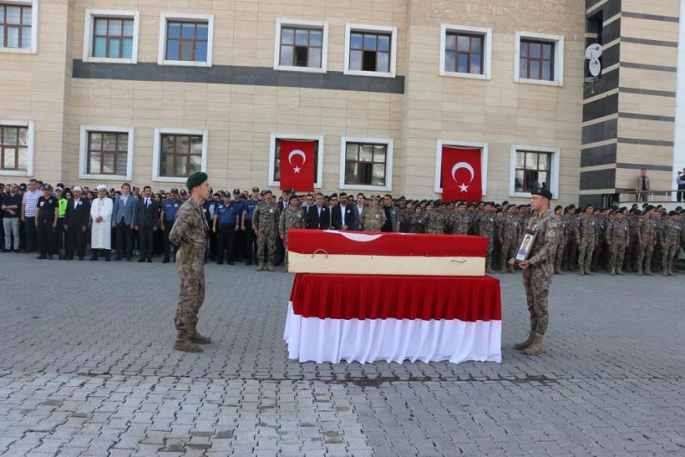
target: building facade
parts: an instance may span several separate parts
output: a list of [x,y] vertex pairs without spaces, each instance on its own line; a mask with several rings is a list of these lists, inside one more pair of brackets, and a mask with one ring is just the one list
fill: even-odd
[[[0,130],[2,145],[0,181],[16,181],[35,176],[46,181],[91,185],[101,182],[151,184],[156,189],[179,185],[191,171],[206,170],[214,188],[279,187],[279,140],[290,139],[316,142],[315,186],[326,192],[341,190],[399,194],[419,198],[441,198],[441,148],[453,146],[480,150],[485,199],[523,201],[534,184],[548,185],[559,202],[609,202],[619,191],[632,187],[637,168],[648,167],[654,188],[673,189],[674,165],[685,158],[674,153],[678,64],[679,0],[587,0],[485,1],[463,0],[291,0],[166,0],[151,2],[100,0],[0,0]],[[603,44],[602,73],[598,80],[590,79],[584,49],[595,41]]]

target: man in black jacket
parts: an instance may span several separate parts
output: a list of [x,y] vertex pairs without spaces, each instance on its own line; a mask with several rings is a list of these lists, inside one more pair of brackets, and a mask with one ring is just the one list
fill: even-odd
[[82,191],[81,187],[77,186],[72,189],[73,199],[68,202],[66,212],[64,229],[66,233],[66,260],[73,260],[75,251],[80,261],[85,259],[86,235],[89,225],[90,209],[90,205],[87,199],[82,198]]
[[330,217],[330,210],[324,203],[324,195],[321,193],[316,193],[316,204],[308,208],[305,218],[305,227],[308,229],[312,229],[325,230],[329,229],[331,220]]
[[339,204],[334,207],[332,211],[332,228],[335,230],[347,230],[354,227],[355,213],[353,205],[348,204],[347,195],[346,193],[342,192],[339,198]]
[[158,206],[151,194],[151,186],[145,186],[141,197],[137,203],[133,224],[135,229],[139,231],[139,241],[140,253],[139,262],[143,262],[147,259],[148,264],[152,262],[153,251],[154,245],[153,232],[156,231],[159,223],[159,217]]

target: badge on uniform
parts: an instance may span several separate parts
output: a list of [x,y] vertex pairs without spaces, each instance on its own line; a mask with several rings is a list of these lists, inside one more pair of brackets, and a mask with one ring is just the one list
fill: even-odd
[[381,215],[377,214],[374,216],[378,219],[381,217],[379,216]]
[[38,206],[43,207],[45,203],[45,202],[44,201],[39,203],[41,204]]
[[77,204],[77,206],[79,206],[83,203],[79,200]]
[[179,204],[178,206],[178,203],[175,203],[174,206],[176,208],[178,208]]
[[273,208],[270,208],[269,211],[269,213],[273,213],[274,212]]

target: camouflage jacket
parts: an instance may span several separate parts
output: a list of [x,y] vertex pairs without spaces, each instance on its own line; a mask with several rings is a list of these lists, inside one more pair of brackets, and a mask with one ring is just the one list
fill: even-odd
[[446,225],[446,214],[443,212],[435,210],[431,210],[426,213],[426,232],[433,232],[444,233]]
[[630,232],[629,221],[625,220],[619,221],[615,219],[611,221],[607,229],[606,238],[607,241],[613,241],[626,242],[630,236]]
[[597,218],[593,215],[581,215],[578,220],[578,224],[575,228],[575,239],[582,239],[589,237],[596,237],[597,233]]
[[521,226],[519,220],[515,216],[511,216],[503,219],[499,227],[498,233],[498,237],[501,243],[508,242],[515,243],[518,241],[521,234]]
[[638,231],[640,227],[640,221],[639,219],[635,219],[631,217],[627,222],[629,226],[629,233],[630,241],[633,242],[639,242]]
[[276,234],[279,220],[279,208],[276,202],[267,203],[263,201],[256,206],[253,216],[253,228],[254,228],[265,234]]
[[468,214],[464,213],[464,214],[455,213],[451,219],[452,234],[463,235],[468,235],[469,233],[470,218]]
[[385,212],[383,208],[379,207],[371,208],[373,207],[366,207],[363,211],[361,217],[361,226],[364,231],[376,232],[380,232],[382,228],[386,221]]
[[426,233],[426,219],[425,214],[418,215],[414,214],[410,219],[410,233]]
[[280,213],[279,228],[279,232],[280,236],[285,238],[288,230],[292,228],[297,229],[305,229],[305,219],[304,210],[300,208],[293,209],[290,207],[288,207]]
[[663,237],[662,242],[670,246],[677,246],[681,242],[682,232],[682,228],[678,222],[669,220],[664,223],[663,230]]
[[652,244],[656,241],[657,237],[657,226],[654,220],[649,217],[645,216],[640,218],[639,228],[642,241],[646,244],[651,242]]
[[479,232],[480,236],[485,237],[491,239],[494,237],[495,229],[495,214],[491,213],[485,213],[480,217],[479,224]]
[[208,226],[201,207],[195,203],[191,198],[181,205],[177,213],[175,222],[169,235],[169,239],[173,244],[182,248],[183,246],[200,249],[205,249],[207,244],[207,238]]
[[551,250],[556,248],[556,244],[558,236],[559,223],[554,217],[554,211],[550,210],[541,215],[533,215],[528,222],[527,230],[533,231],[537,234],[533,245],[531,249],[531,253],[529,259],[534,266],[547,261],[551,253]]

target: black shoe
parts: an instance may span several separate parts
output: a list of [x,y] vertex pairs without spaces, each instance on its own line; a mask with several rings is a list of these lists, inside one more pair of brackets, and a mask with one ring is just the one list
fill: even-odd
[[132,258],[127,258],[127,262],[132,262]]
[[234,265],[234,262],[232,261],[228,261],[228,265]]
[[164,258],[162,262],[163,263],[168,263],[170,262],[169,258]]
[[148,258],[147,261],[147,263],[152,263],[152,259],[150,258]]
[[120,261],[123,259],[120,257],[116,257],[112,260],[116,261]]
[[79,256],[81,257],[78,257],[79,261],[84,261],[84,257],[83,256]]
[[138,263],[142,263],[146,261],[145,260],[144,258],[140,258],[138,261]]
[[21,253],[21,250],[19,249],[15,249],[14,252],[17,253]]
[[216,264],[218,265],[222,265],[223,263],[222,259],[221,261],[217,261]]
[[244,265],[249,266],[253,265],[251,264],[253,263],[249,261]]
[[7,253],[12,251],[9,249],[3,249],[2,252]]
[[96,261],[99,259],[96,257],[92,257],[88,260],[92,261]]
[[65,259],[66,261],[70,261],[73,260],[73,257],[66,257]]
[[53,256],[52,255],[48,255],[47,258],[49,260],[53,260]]
[[45,255],[38,255],[40,256],[36,257],[36,259],[40,260],[45,259],[48,257]]
[[111,258],[110,260],[110,257],[106,257],[105,260],[106,262],[110,262]]

